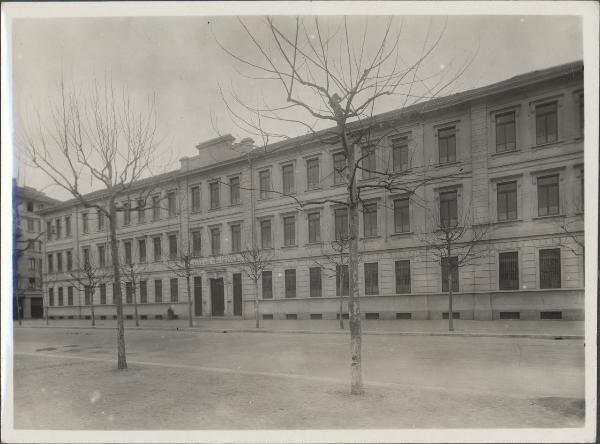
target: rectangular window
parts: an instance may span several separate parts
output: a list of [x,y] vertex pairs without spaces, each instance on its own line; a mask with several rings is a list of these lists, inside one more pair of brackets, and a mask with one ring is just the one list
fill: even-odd
[[441,164],[455,162],[456,160],[456,127],[452,126],[438,130],[439,163]]
[[450,276],[449,272],[451,269],[452,275],[452,292],[459,292],[459,282],[458,261],[458,257],[452,257],[448,258],[442,258],[441,264],[442,272],[442,292],[449,292],[449,280]]
[[557,104],[555,103],[544,104],[536,106],[536,142],[538,145],[557,141],[558,137],[557,125]]
[[53,262],[53,254],[51,253],[47,255],[47,264],[48,272],[51,273],[54,271]]
[[124,202],[123,205],[123,225],[127,226],[131,224],[131,209],[130,202]]
[[372,203],[363,205],[363,211],[364,233],[364,237],[374,237],[378,235],[377,218],[377,203]]
[[167,193],[168,211],[168,217],[172,217],[176,216],[177,209],[176,198],[176,193],[175,191],[171,191]]
[[100,304],[105,305],[107,302],[107,298],[106,285],[107,284],[103,283],[99,285],[100,295]]
[[58,218],[55,220],[56,234],[56,239],[59,239],[61,236],[62,235],[61,231],[61,220],[62,219]]
[[36,279],[34,278],[29,278],[28,281],[28,288],[31,289],[35,289],[36,287]]
[[260,222],[261,236],[261,247],[264,249],[268,249],[272,248],[271,222],[270,220],[263,220]]
[[337,153],[333,155],[334,180],[334,184],[341,184],[345,182],[346,159],[344,153]]
[[64,304],[64,298],[63,291],[63,287],[59,287],[58,290],[58,304],[59,306],[63,306]]
[[291,164],[282,166],[282,171],[283,193],[286,194],[290,194],[294,193],[295,186],[294,182],[294,166]]
[[83,248],[83,263],[86,268],[91,266],[90,257],[90,253],[89,248],[85,247],[87,248]]
[[[117,284],[113,282],[112,284],[112,288],[113,304],[116,304],[117,294],[118,288],[120,291],[120,287]],[[122,293],[121,296],[122,298]],[[116,320],[116,317],[115,318]]]
[[308,233],[309,243],[315,243],[320,242],[321,238],[320,237],[320,213],[317,212],[308,214]]
[[70,216],[66,216],[65,219],[65,233],[66,237],[70,237],[71,235],[71,218]]
[[27,231],[29,232],[33,232],[34,230],[34,220],[30,219],[27,219]]
[[270,271],[264,271],[261,273],[262,281],[262,298],[265,299],[271,299],[273,298],[272,287],[272,272]]
[[293,216],[283,218],[284,232],[284,246],[295,246],[295,217]]
[[404,171],[408,169],[408,137],[403,137],[392,140],[393,171],[396,172]]
[[125,240],[124,245],[125,264],[130,265],[132,264],[132,248],[131,241],[126,241]]
[[132,282],[127,282],[125,283],[126,297],[126,304],[132,304],[133,302],[133,291]]
[[169,248],[169,258],[172,260],[176,260],[178,256],[178,254],[177,235],[173,234],[172,234],[168,236]]
[[[73,306],[74,303],[73,298],[73,294],[74,288],[73,286],[69,286],[67,290],[67,305],[72,306]],[[106,284],[100,284],[100,288],[102,288],[102,285],[106,286],[104,285]]]
[[561,288],[561,258],[560,249],[549,249],[545,250],[539,250],[540,289],[555,288]]
[[99,209],[97,212],[97,229],[98,231],[102,231],[104,228],[104,215]]
[[365,263],[364,266],[365,291],[365,295],[379,295],[378,280],[378,263]]
[[29,270],[34,271],[35,271],[36,267],[36,262],[35,258],[30,258],[29,261]]
[[178,279],[176,278],[171,278],[170,281],[170,292],[171,302],[177,302],[178,300]]
[[513,111],[509,112],[496,115],[496,152],[498,153],[512,151],[516,149],[515,113],[514,111]]
[[453,227],[458,224],[457,203],[457,191],[446,192],[440,193],[440,221],[441,227]]
[[240,192],[240,178],[238,177],[233,177],[229,179],[230,191],[230,205],[237,205],[241,203]]
[[193,232],[192,233],[192,252],[194,257],[199,257],[201,254],[201,231],[195,231]]
[[155,302],[157,303],[161,303],[162,301],[162,280],[158,279],[154,281],[154,286]]
[[296,269],[289,269],[285,271],[285,298],[296,298]]
[[362,154],[361,167],[363,169],[362,174],[363,179],[371,178],[376,176],[376,152],[375,147],[363,147],[361,151]]
[[322,297],[322,289],[321,268],[319,267],[312,267],[309,269],[310,291],[310,297]]
[[89,286],[85,286],[84,289],[84,305],[91,305],[92,303],[92,288]]
[[140,294],[140,303],[147,303],[147,282],[146,280],[142,280],[139,282]]
[[29,212],[33,212],[34,210],[34,206],[33,202],[29,201],[26,204],[27,211]]
[[319,158],[314,158],[316,159],[311,159],[306,162],[307,168],[307,190],[312,190],[319,189],[320,183]]
[[99,268],[100,267],[105,267],[106,265],[106,261],[105,246],[103,245],[98,245],[97,247]]
[[73,266],[72,256],[72,252],[71,251],[67,251],[66,254],[66,261],[67,271],[71,271]]
[[395,233],[403,233],[410,232],[409,202],[408,198],[394,200],[394,219]]
[[47,222],[46,235],[48,241],[52,240],[52,224],[51,222]]
[[48,290],[49,302],[49,306],[54,306],[54,290],[53,288],[49,288]]
[[518,252],[507,252],[499,254],[499,290],[515,290],[519,289],[519,277],[518,256]]
[[139,262],[144,264],[147,260],[146,245],[146,240],[144,239],[138,239],[138,246]]
[[400,260],[395,262],[396,288],[396,294],[406,294],[411,293],[411,279],[410,264],[410,260]]
[[159,195],[155,195],[153,196],[152,197],[152,210],[153,220],[157,222],[160,218],[160,197]]
[[209,231],[211,232],[211,251],[212,255],[219,255],[220,253],[220,229],[218,228],[213,228]]
[[198,185],[196,186],[191,187],[191,202],[192,212],[199,212],[200,210],[200,186]]
[[268,199],[270,196],[271,185],[270,180],[270,170],[259,171],[259,184],[260,194],[259,192],[260,199]]
[[241,238],[241,225],[237,224],[233,225],[231,225],[231,246],[232,252],[240,252],[242,243]]
[[154,238],[153,239],[153,245],[154,261],[159,261],[161,260],[162,252],[161,239],[160,237],[156,237]]
[[349,231],[348,220],[348,211],[345,207],[341,209],[336,209],[334,213],[335,225],[335,240],[347,240]]
[[62,273],[63,269],[62,253],[58,252],[57,255],[57,271]]
[[137,204],[137,210],[138,224],[142,224],[145,223],[145,203],[143,199],[138,199]]
[[497,185],[497,204],[498,220],[501,221],[517,219],[517,182],[513,181],[514,182],[501,183]]
[[559,175],[553,175],[537,178],[538,190],[538,215],[540,216],[559,215]]
[[87,234],[89,231],[88,217],[88,213],[83,213],[82,216],[82,230],[84,234]]
[[220,206],[220,191],[219,182],[213,182],[209,184],[210,194],[210,208],[213,209],[218,209]]

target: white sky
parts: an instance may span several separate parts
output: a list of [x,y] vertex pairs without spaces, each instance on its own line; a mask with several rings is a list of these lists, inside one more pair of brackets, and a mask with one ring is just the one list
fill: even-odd
[[[56,94],[62,65],[67,76],[79,84],[87,84],[109,72],[116,84],[127,85],[134,99],[157,93],[158,114],[161,149],[172,159],[165,169],[169,170],[179,167],[179,158],[196,154],[195,144],[217,136],[211,125],[211,112],[217,117],[219,130],[239,138],[245,137],[230,121],[217,91],[219,81],[227,89],[232,83],[239,93],[252,100],[258,91],[273,104],[284,104],[278,84],[263,82],[260,86],[238,76],[230,59],[217,45],[211,33],[211,28],[225,46],[243,54],[249,54],[253,48],[234,17],[198,17],[130,17],[38,19],[16,19],[13,23],[12,41],[13,99],[16,123],[34,109],[46,113],[48,100]],[[476,59],[455,87],[453,91],[469,89],[498,81],[515,75],[583,58],[580,18],[567,16],[491,16],[451,16],[441,45],[432,56],[430,68],[444,69],[452,59],[463,61],[480,46]],[[37,171],[20,164],[19,169],[19,183],[42,189],[54,198],[65,199],[70,197]],[[405,17],[402,39],[408,53],[421,45],[430,17]],[[246,19],[250,29],[258,29],[259,18]],[[386,102],[376,111],[383,112],[394,107],[394,102]],[[434,29],[442,24],[443,17],[433,17]],[[370,18],[375,27],[384,21]]]

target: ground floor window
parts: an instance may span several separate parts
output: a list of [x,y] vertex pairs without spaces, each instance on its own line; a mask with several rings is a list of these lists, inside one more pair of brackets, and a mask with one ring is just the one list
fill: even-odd
[[140,294],[140,302],[143,303],[147,303],[147,281],[143,280],[139,282]]
[[106,292],[106,284],[101,284],[99,285],[100,295],[100,304],[104,305],[107,303]]
[[561,260],[560,249],[547,249],[539,251],[540,289],[550,288],[561,288]]
[[67,296],[67,304],[70,306],[74,305],[73,304],[73,286],[69,286],[71,287],[68,287]]
[[396,288],[396,294],[402,294],[411,293],[411,283],[410,264],[410,260],[400,260],[395,262]]
[[174,278],[170,279],[170,290],[171,302],[177,302],[178,300],[178,280],[177,278]]
[[313,267],[309,269],[310,279],[310,297],[322,297],[322,288],[321,271],[321,267]]
[[458,261],[458,257],[452,257],[448,258],[442,258],[441,264],[442,272],[442,292],[449,292],[449,285],[450,271],[452,274],[452,292],[459,292],[459,282]]
[[289,269],[285,271],[285,298],[296,298],[296,269]]
[[155,302],[158,303],[162,303],[162,280],[158,279],[154,281],[154,286]]
[[365,292],[366,295],[379,295],[378,280],[378,263],[365,263],[364,266]]
[[349,296],[349,280],[348,265],[336,265],[336,296]]
[[499,290],[515,290],[519,288],[519,279],[518,256],[518,252],[507,252],[499,254]]

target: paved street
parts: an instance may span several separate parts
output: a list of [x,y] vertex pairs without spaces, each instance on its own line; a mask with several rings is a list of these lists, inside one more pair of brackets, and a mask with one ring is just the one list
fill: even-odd
[[335,334],[264,333],[146,330],[126,330],[129,371],[115,371],[116,335],[112,329],[36,328],[15,328],[15,426],[27,428],[78,429],[85,428],[110,429],[326,428],[495,427],[570,427],[583,425],[584,369],[584,347],[582,339],[554,340],[529,338],[366,335],[363,341],[363,361],[366,394],[359,398],[348,396],[348,335]]

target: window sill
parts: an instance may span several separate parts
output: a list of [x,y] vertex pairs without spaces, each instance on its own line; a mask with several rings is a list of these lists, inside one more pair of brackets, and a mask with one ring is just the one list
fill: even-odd
[[192,209],[191,212],[191,214],[198,214],[202,211],[199,209]]
[[331,188],[339,188],[343,186],[345,186],[348,184],[344,183],[335,183],[331,185]]
[[307,247],[316,247],[320,246],[322,247],[324,245],[323,241],[318,241],[316,242],[309,242],[304,245]]
[[383,237],[380,235],[375,235],[373,236],[364,236],[360,239],[364,241],[380,239]]
[[242,206],[241,202],[237,203],[230,204],[230,208],[240,207]]
[[453,166],[457,166],[462,164],[462,162],[460,161],[452,161],[454,162],[440,163],[439,163],[433,166],[436,168],[441,168]]
[[556,141],[543,143],[541,144],[537,144],[531,147],[535,150],[537,149],[541,149],[554,146],[554,145],[558,145],[564,142],[562,140],[558,140]]
[[494,157],[498,157],[507,156],[513,154],[521,153],[522,150],[518,149],[515,149],[515,150],[499,152],[492,153],[491,156]]
[[401,232],[393,233],[389,236],[394,237],[402,237],[414,235],[414,232],[412,231],[408,231],[406,232]]
[[555,215],[541,216],[533,217],[532,220],[535,220],[556,219],[565,217],[565,215],[561,214],[557,214]]
[[282,249],[291,249],[296,248],[299,246],[297,245],[285,245],[280,248]]
[[515,223],[519,223],[524,221],[521,219],[512,219],[510,220],[498,220],[493,223],[496,225],[501,225]]
[[307,188],[305,191],[305,193],[308,193],[316,191],[322,191],[323,188],[321,187],[316,187],[314,188]]
[[208,209],[208,212],[214,212],[218,211],[222,209],[221,207],[214,207],[216,208],[212,208]]

